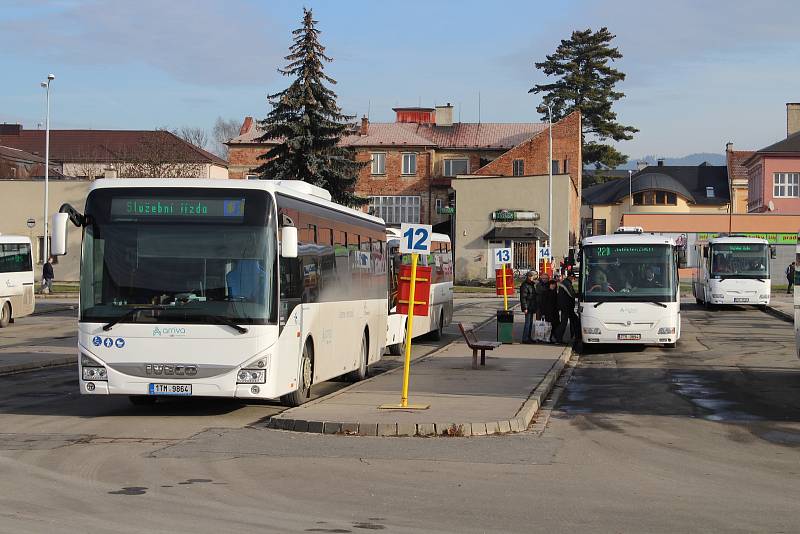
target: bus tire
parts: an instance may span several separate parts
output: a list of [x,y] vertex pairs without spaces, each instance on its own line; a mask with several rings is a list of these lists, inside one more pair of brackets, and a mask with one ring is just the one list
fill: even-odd
[[156,396],[148,395],[132,395],[128,397],[130,402],[135,406],[151,406],[155,404],[157,400]]
[[676,347],[676,343],[666,343],[662,345],[664,346],[662,347],[669,349],[675,349]]
[[431,339],[435,341],[439,341],[443,338],[444,316],[444,311],[442,310],[439,315],[438,321],[435,329],[431,333]]
[[368,375],[369,344],[367,330],[365,330],[361,341],[359,359],[359,367],[346,375],[347,381],[356,382],[366,379]]
[[300,373],[297,390],[281,397],[281,403],[289,407],[294,407],[299,406],[310,400],[313,383],[313,350],[309,339],[304,346],[302,355]]
[[0,328],[4,328],[8,326],[11,320],[11,307],[9,302],[4,302],[0,311]]
[[390,354],[394,356],[399,356],[404,354],[405,350],[406,328],[404,328],[400,343],[389,345],[388,349]]

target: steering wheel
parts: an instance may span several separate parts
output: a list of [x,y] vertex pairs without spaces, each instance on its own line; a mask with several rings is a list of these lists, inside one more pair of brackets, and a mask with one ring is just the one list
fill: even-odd
[[[592,286],[591,286],[588,292],[592,292],[596,291],[601,290],[603,289],[601,285],[600,284],[596,284]],[[607,291],[612,293],[616,291],[613,288],[610,284],[607,284]]]

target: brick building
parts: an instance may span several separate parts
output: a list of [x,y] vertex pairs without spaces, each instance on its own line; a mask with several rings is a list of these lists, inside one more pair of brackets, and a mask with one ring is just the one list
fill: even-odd
[[[362,169],[356,188],[356,194],[370,198],[370,209],[391,224],[404,222],[447,223],[450,216],[437,214],[437,208],[450,204],[452,179],[459,175],[516,176],[547,173],[547,125],[540,123],[462,123],[453,121],[453,108],[450,104],[433,108],[415,107],[395,108],[395,121],[391,123],[371,123],[366,117],[362,118],[357,131],[343,139],[342,144],[355,148],[357,160],[370,163]],[[228,142],[230,178],[256,178],[252,170],[261,163],[257,158],[280,140],[263,143],[256,141],[263,134],[251,117],[246,117],[238,136]],[[579,204],[581,162],[580,157],[580,116],[574,113],[554,126],[554,169],[557,174],[571,174]]]

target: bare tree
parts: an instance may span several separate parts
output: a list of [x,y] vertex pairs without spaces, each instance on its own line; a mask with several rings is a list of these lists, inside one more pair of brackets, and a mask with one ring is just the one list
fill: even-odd
[[239,134],[240,124],[236,119],[223,119],[220,115],[216,120],[212,130],[214,145],[212,151],[217,155],[226,160],[228,157],[228,147],[224,144]]
[[195,154],[169,131],[161,131],[156,135],[148,135],[141,138],[137,147],[131,147],[123,153],[115,153],[116,167],[119,177],[192,178],[204,177],[203,164],[194,161]]
[[190,127],[184,126],[178,131],[174,133],[184,140],[200,148],[205,149],[209,141],[209,137],[207,132],[205,129],[197,127]]

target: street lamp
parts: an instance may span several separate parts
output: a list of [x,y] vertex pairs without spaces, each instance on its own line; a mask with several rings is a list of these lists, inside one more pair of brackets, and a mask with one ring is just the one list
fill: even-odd
[[43,263],[46,262],[50,255],[50,248],[48,240],[48,216],[49,194],[49,132],[50,110],[49,96],[50,84],[56,77],[52,74],[48,74],[46,82],[41,82],[40,86],[46,90],[46,118],[45,125],[46,129],[45,138],[45,165],[44,188],[44,192],[43,251]]
[[553,196],[552,191],[553,187],[552,164],[553,159],[552,148],[552,109],[551,104],[545,103],[548,111],[549,133],[549,150],[548,169],[549,173],[548,190],[548,241],[550,255],[548,260],[552,263],[553,254],[552,231],[552,224]]
[[632,189],[632,175],[633,171],[629,169],[628,171],[629,173],[629,195],[631,210],[632,211],[633,204]]

